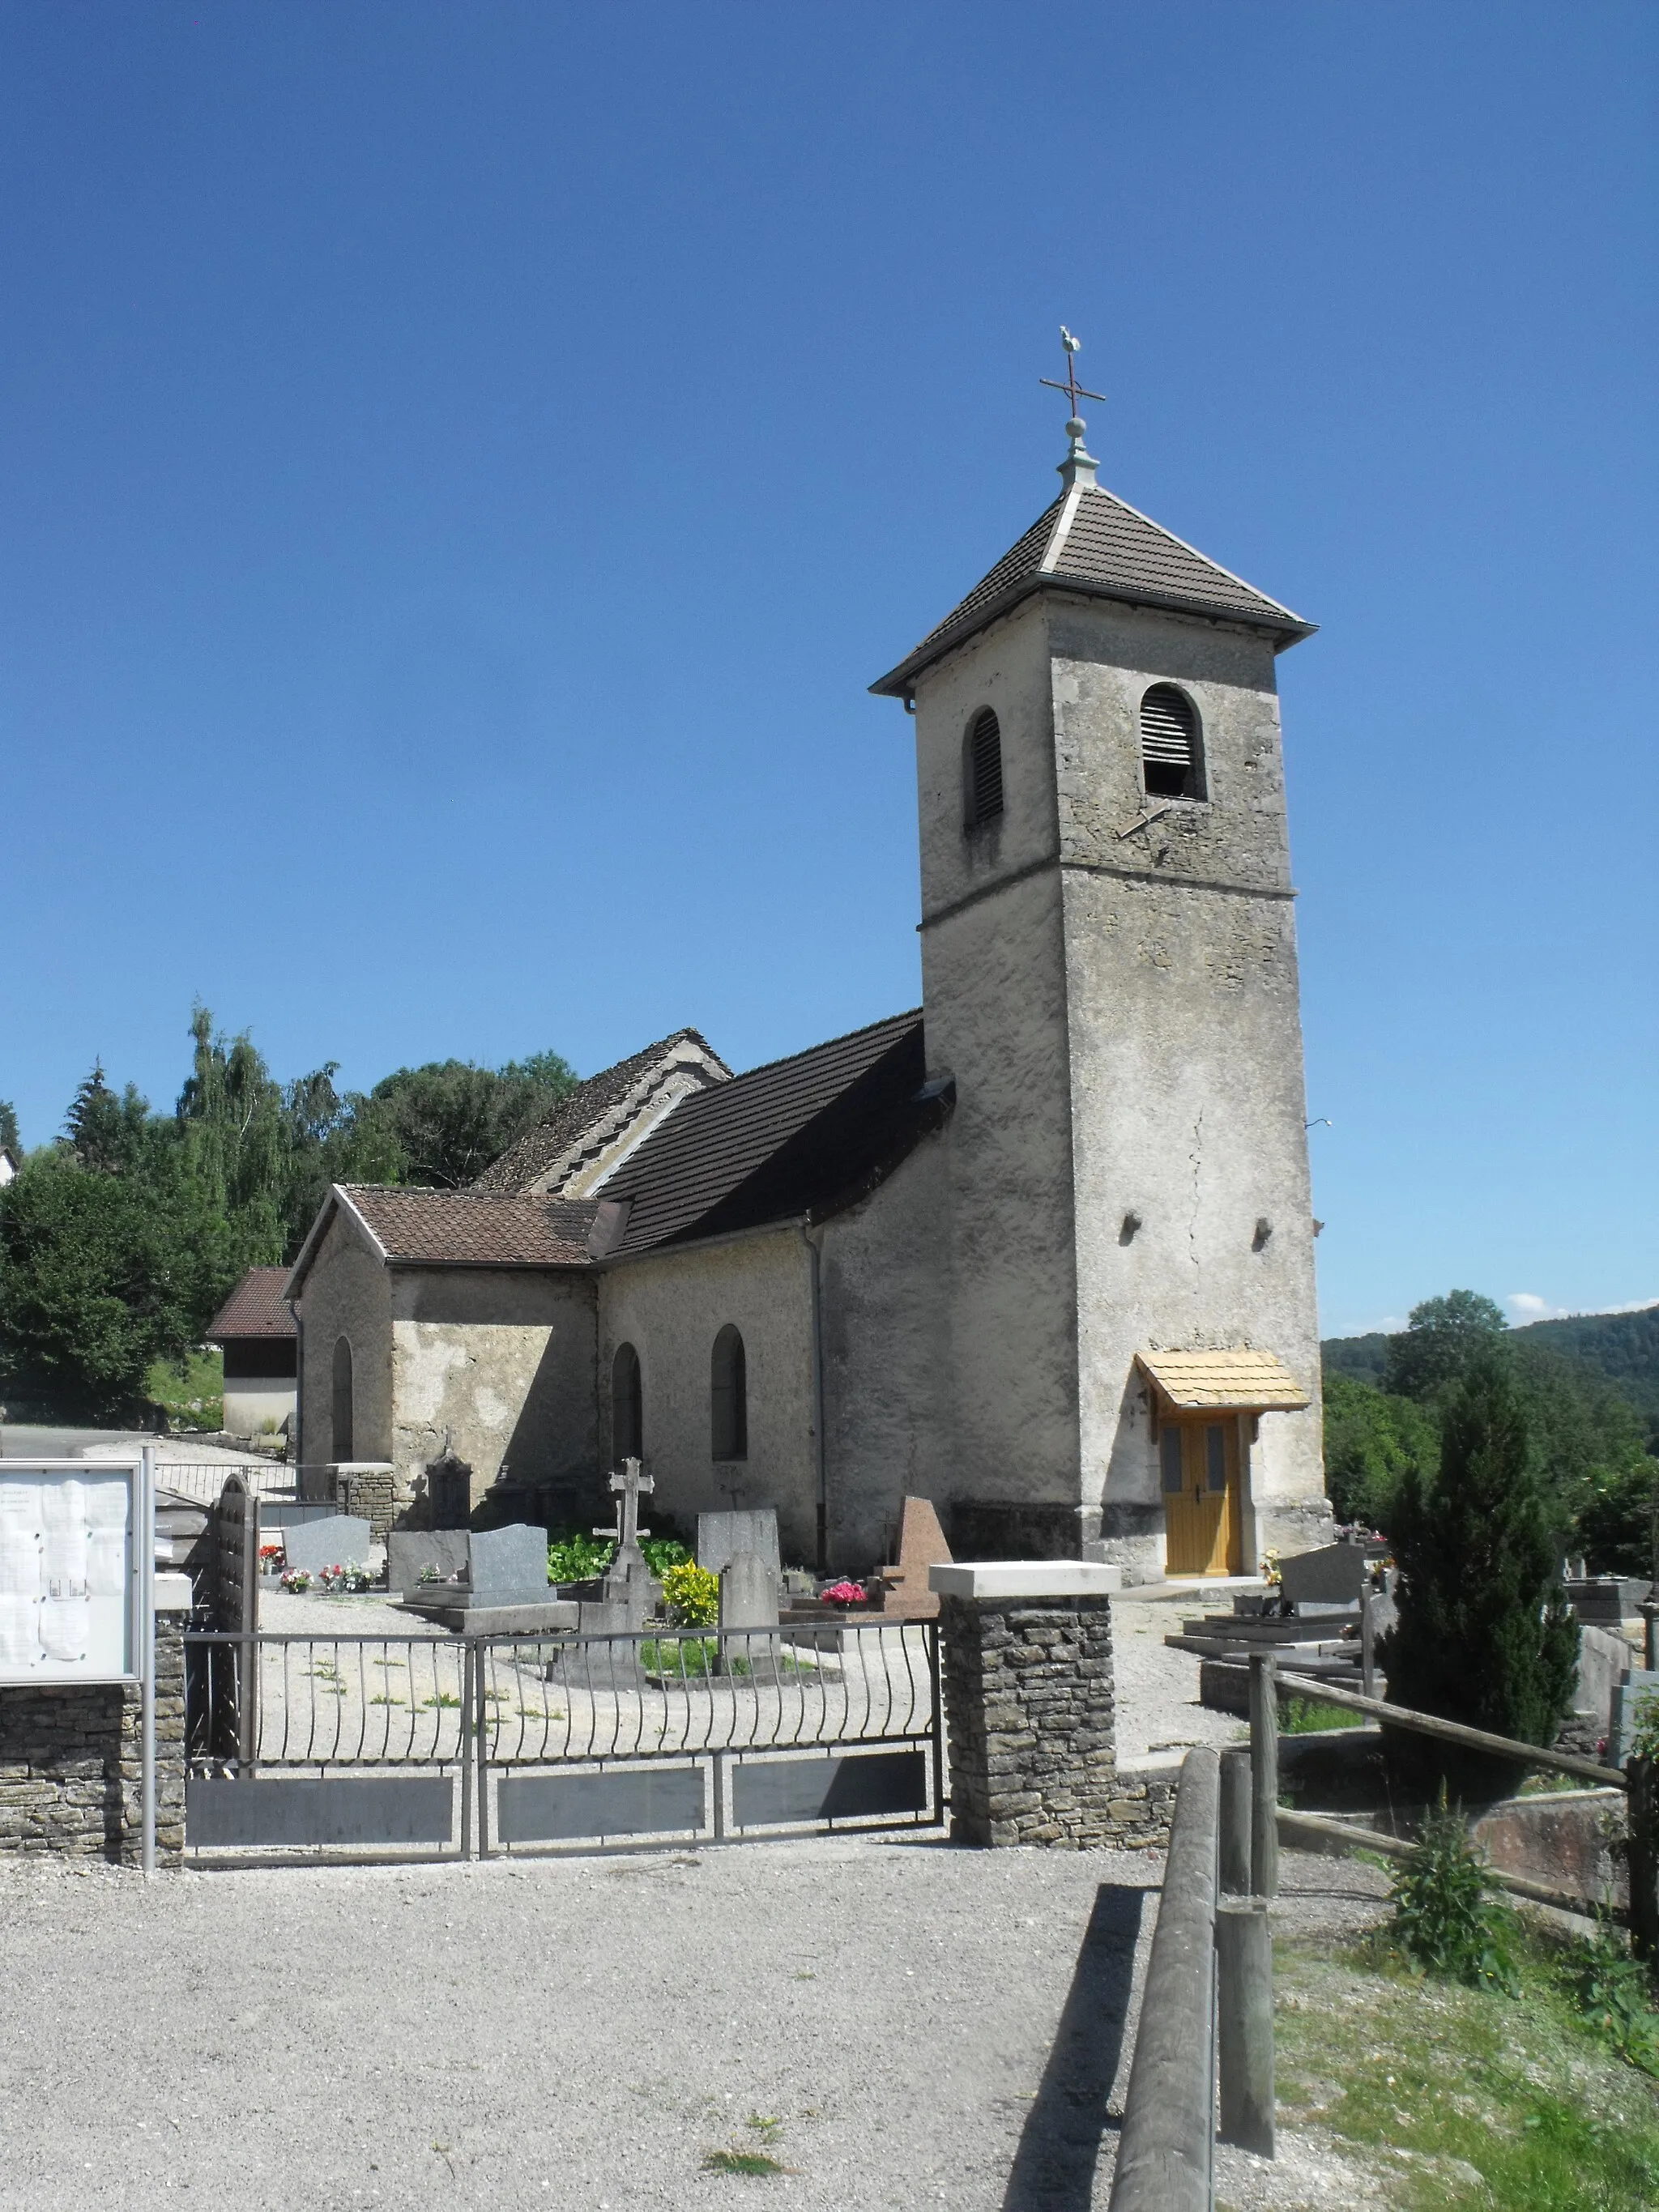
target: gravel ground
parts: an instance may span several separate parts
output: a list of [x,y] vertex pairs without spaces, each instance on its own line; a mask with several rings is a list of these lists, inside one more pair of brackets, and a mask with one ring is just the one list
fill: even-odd
[[[824,1840],[663,1856],[447,1866],[192,1872],[158,1878],[22,1862],[0,1871],[0,1932],[13,1999],[0,2017],[0,2208],[40,2212],[184,2203],[203,2212],[532,2204],[598,2212],[747,2203],[748,2180],[702,2169],[709,2152],[765,2145],[788,2172],[766,2185],[795,2204],[845,2212],[943,2203],[969,2212],[1085,2212],[1104,2206],[1129,2047],[1122,2030],[1154,1919],[1158,1860],[1142,1855],[964,1851],[911,1838]],[[1277,2168],[1223,2154],[1228,2203],[1335,2208],[1364,2201],[1328,2150],[1289,2141]],[[1286,1855],[1285,1922],[1338,1933],[1375,1912],[1379,1878],[1363,1867]]]
[[1130,1764],[1154,1751],[1204,1744],[1220,1748],[1248,1739],[1248,1725],[1232,1716],[1206,1710],[1198,1703],[1200,1662],[1197,1655],[1165,1647],[1164,1635],[1179,1631],[1181,1618],[1224,1608],[1225,1600],[1187,1589],[1173,1593],[1155,1585],[1151,1592],[1127,1591],[1113,1601],[1112,1611],[1116,1696],[1116,1740],[1119,1761]]

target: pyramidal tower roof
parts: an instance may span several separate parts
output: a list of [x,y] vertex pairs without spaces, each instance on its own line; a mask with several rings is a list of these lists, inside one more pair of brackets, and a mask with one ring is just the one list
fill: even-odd
[[1096,483],[1097,463],[1083,448],[1084,423],[1075,416],[1066,425],[1072,448],[1060,468],[1063,492],[947,616],[903,661],[869,688],[875,694],[908,699],[921,674],[945,653],[1036,592],[1049,589],[1246,625],[1273,635],[1275,652],[1312,635],[1316,627],[1202,554]]

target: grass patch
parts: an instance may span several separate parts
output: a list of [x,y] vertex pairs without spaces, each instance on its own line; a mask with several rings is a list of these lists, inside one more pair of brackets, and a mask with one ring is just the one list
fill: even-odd
[[1516,1995],[1414,1978],[1388,1955],[1386,1930],[1357,1951],[1333,1958],[1293,1941],[1275,1946],[1279,2105],[1287,2125],[1316,2124],[1345,2142],[1376,2149],[1400,2204],[1413,2212],[1630,2212],[1659,2204],[1659,2088],[1616,2055],[1583,2011],[1586,1948],[1528,1929],[1515,1947]]
[[422,1710],[459,1708],[462,1701],[459,1696],[441,1692],[434,1696],[426,1698],[422,1701]]
[[376,1694],[368,1701],[371,1706],[404,1706],[407,1701],[400,1698],[386,1694]]
[[754,2177],[781,2174],[787,2171],[783,2165],[763,2153],[720,2149],[708,2153],[702,2161],[704,2171]]
[[149,1399],[162,1411],[172,1431],[219,1431],[223,1425],[223,1374],[222,1356],[218,1352],[192,1351],[177,1365],[161,1360],[152,1364],[146,1376],[146,1389]]
[[1279,1732],[1293,1735],[1362,1727],[1364,1717],[1346,1708],[1319,1701],[1299,1698],[1281,1699],[1279,1710]]

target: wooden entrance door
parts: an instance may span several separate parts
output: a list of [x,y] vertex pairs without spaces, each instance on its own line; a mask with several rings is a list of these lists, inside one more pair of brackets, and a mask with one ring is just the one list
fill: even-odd
[[1166,1523],[1166,1572],[1171,1574],[1221,1575],[1242,1571],[1242,1514],[1240,1509],[1239,1426],[1235,1416],[1206,1420],[1165,1421],[1160,1437],[1162,1483]]

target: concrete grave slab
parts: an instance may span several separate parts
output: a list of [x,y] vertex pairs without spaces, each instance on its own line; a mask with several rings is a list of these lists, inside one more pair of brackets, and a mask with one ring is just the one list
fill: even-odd
[[1288,1557],[1281,1562],[1281,1595],[1287,1602],[1322,1604],[1323,1606],[1357,1604],[1368,1573],[1368,1563],[1364,1548],[1358,1545],[1336,1544]]
[[317,1572],[333,1565],[366,1565],[373,1536],[369,1521],[352,1516],[337,1515],[291,1525],[283,1533],[287,1569]]
[[772,1569],[753,1553],[738,1553],[720,1572],[720,1624],[722,1631],[775,1630],[779,1624],[777,1579]]
[[548,1589],[546,1533],[540,1527],[521,1523],[471,1534],[470,1543],[470,1579],[473,1600],[499,1605],[547,1600]]

